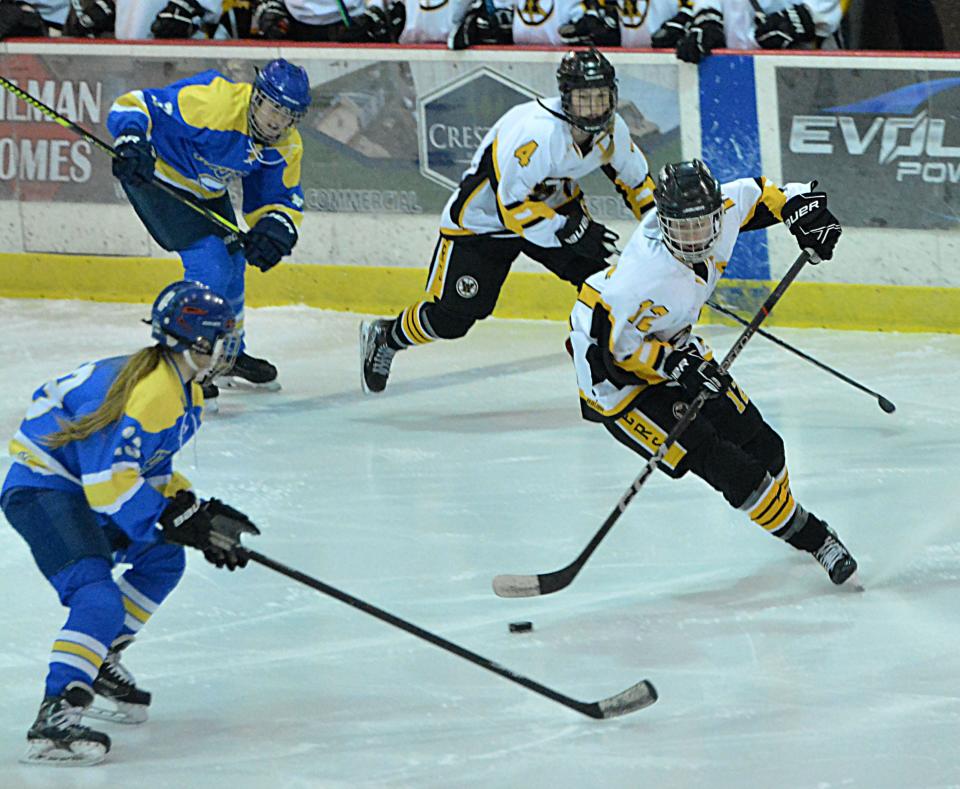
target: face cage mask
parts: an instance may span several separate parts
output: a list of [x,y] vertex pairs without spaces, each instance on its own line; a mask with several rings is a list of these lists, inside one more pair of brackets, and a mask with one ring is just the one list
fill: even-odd
[[[254,88],[251,95],[250,104],[248,112],[248,124],[253,136],[258,143],[272,145],[280,141],[288,131],[303,119],[305,112],[299,112],[283,106],[270,98],[262,91]],[[277,132],[269,132],[258,122],[257,114],[264,105],[271,108],[285,117],[286,125]]]
[[[200,340],[187,350],[185,355],[189,365],[196,371],[197,377],[210,378],[227,373],[233,366],[239,353],[241,337],[240,332],[232,331],[216,339],[211,347],[208,341]],[[204,366],[198,363],[195,354],[199,354],[209,356],[209,360]]]
[[658,213],[658,219],[664,242],[674,257],[688,266],[703,262],[711,253],[720,235],[721,229],[722,207],[706,215],[688,218],[678,218],[666,217]]
[[[618,98],[618,92],[616,86],[595,86],[606,88],[609,98],[609,104],[606,111],[598,115],[591,116],[579,115],[574,110],[574,91],[591,89],[592,86],[580,85],[569,90],[562,98],[561,104],[564,112],[572,125],[583,131],[594,134],[607,130],[611,126],[616,109]],[[575,102],[581,106],[582,102]]]

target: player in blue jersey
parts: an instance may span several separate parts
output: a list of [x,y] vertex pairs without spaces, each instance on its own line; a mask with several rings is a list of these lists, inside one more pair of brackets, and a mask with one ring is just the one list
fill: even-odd
[[[151,320],[154,344],[131,355],[90,362],[38,388],[10,447],[13,461],[0,492],[0,506],[9,522],[28,544],[37,565],[70,613],[53,643],[42,705],[27,736],[29,749],[23,759],[27,763],[82,765],[101,761],[111,746],[108,736],[80,724],[83,715],[124,723],[144,722],[151,695],[139,688],[120,661],[121,653],[180,580],[185,564],[184,544],[202,550],[208,561],[232,570],[247,563],[238,543],[241,533],[260,533],[245,515],[215,499],[197,500],[188,480],[173,470],[172,458],[199,428],[203,399],[197,377],[229,368],[240,344],[232,310],[225,300],[198,282],[180,281],[165,287],[153,305]],[[122,563],[131,567],[114,581],[112,567]],[[102,707],[91,706],[96,695],[110,703]]]
[[[146,228],[162,248],[180,253],[187,279],[199,281],[226,298],[243,326],[245,262],[266,272],[292,251],[297,241],[304,200],[301,182],[302,141],[296,127],[310,105],[309,83],[305,70],[278,58],[259,71],[253,83],[234,83],[215,70],[206,71],[162,88],[134,90],[117,98],[106,122],[115,139],[113,170]],[[236,223],[227,189],[230,182],[240,178],[243,189],[243,216],[250,229],[242,241],[148,182],[151,176],[183,192],[185,198],[199,203]],[[243,348],[225,380],[271,389],[279,388],[276,368],[265,360],[247,355]],[[212,381],[202,383],[208,402],[219,393]]]

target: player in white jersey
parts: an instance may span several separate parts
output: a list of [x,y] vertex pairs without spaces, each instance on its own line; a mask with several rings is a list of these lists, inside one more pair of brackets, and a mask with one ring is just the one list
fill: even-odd
[[513,261],[523,252],[561,278],[578,286],[613,254],[616,235],[590,218],[577,180],[599,169],[608,177],[638,220],[653,206],[652,183],[644,155],[631,140],[625,121],[616,113],[617,91],[614,67],[595,49],[567,53],[557,71],[560,98],[524,103],[508,111],[487,132],[457,188],[442,212],[440,232],[423,297],[394,318],[362,323],[361,332],[364,391],[377,393],[385,388],[392,358],[399,350],[436,341],[463,337],[478,320],[491,315]]
[[714,49],[726,47],[736,49],[776,49],[812,47],[837,33],[842,17],[841,0],[720,0],[692,0],[693,17],[685,36],[677,45],[677,55],[683,61],[698,63]]
[[402,44],[417,43],[447,42],[452,31],[456,30],[458,23],[464,18],[471,0],[406,0],[406,22],[399,40]]
[[349,43],[368,42],[395,43],[404,27],[405,9],[403,2],[376,2],[369,4],[362,0],[260,0],[253,17],[253,27],[257,29],[261,37],[273,40],[315,41]]
[[703,339],[692,334],[694,324],[721,277],[740,233],[784,222],[804,249],[811,249],[821,259],[830,259],[841,231],[823,193],[810,191],[817,185],[792,183],[779,188],[764,178],[742,179],[720,185],[701,161],[697,160],[664,166],[654,193],[656,209],[648,213],[626,246],[617,264],[586,279],[570,316],[570,346],[576,370],[584,419],[602,423],[615,439],[648,460],[700,391],[710,394],[702,410],[668,452],[658,467],[674,479],[689,471],[700,477],[769,533],[814,556],[835,584],[842,584],[855,572],[857,563],[827,524],[796,502],[790,487],[783,441],[733,379],[714,362],[712,351]]
[[156,38],[160,39],[189,38],[197,36],[205,25],[218,23],[224,6],[223,0],[116,0],[116,19],[115,28],[116,38],[134,40]]
[[619,21],[622,46],[631,48],[672,47],[676,46],[676,40],[668,39],[671,21],[684,11],[687,0],[620,0]]

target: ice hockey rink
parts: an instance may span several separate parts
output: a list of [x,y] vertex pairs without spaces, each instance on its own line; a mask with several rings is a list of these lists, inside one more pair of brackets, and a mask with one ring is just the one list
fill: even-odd
[[[413,350],[397,357],[388,392],[374,399],[360,393],[356,336],[359,316],[300,308],[269,308],[249,312],[250,351],[277,363],[285,389],[277,394],[228,392],[178,463],[203,496],[217,496],[250,514],[264,532],[249,543],[258,550],[578,700],[597,701],[648,677],[661,693],[658,704],[618,719],[594,721],[259,565],[229,575],[191,554],[185,577],[130,651],[126,663],[154,697],[150,721],[138,728],[104,724],[114,748],[101,766],[68,770],[18,765],[41,694],[47,651],[64,615],[19,537],[0,518],[0,684],[0,787],[231,787],[483,787],[828,788],[911,789],[960,786],[960,515],[957,507],[960,336],[773,329],[774,333],[896,402],[896,414],[884,414],[873,399],[757,336],[735,362],[735,376],[785,439],[794,491],[804,505],[831,522],[858,560],[865,593],[834,588],[815,561],[764,534],[700,480],[652,477],[569,589],[539,599],[501,600],[490,589],[493,575],[557,570],[578,555],[641,468],[641,461],[581,416],[562,323],[487,320],[462,341]],[[0,400],[0,434],[12,435],[35,386],[90,359],[128,352],[148,342],[145,305],[0,300],[0,324],[7,349]],[[721,354],[740,330],[721,326],[704,331]],[[532,620],[533,633],[509,634],[509,621]]]

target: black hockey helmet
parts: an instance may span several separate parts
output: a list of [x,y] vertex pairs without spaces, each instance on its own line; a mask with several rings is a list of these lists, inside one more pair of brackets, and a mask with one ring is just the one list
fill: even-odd
[[[581,130],[592,133],[603,131],[609,127],[617,107],[618,93],[616,76],[614,67],[597,49],[591,48],[587,50],[569,51],[562,59],[556,73],[563,114],[570,123]],[[596,113],[586,113],[583,106],[575,107],[573,94],[576,89],[605,88],[609,90],[609,100],[605,108]]]
[[708,257],[720,235],[723,209],[723,200],[720,184],[701,160],[696,159],[665,165],[660,171],[654,195],[658,219],[664,242],[675,258],[689,266],[702,261]]

